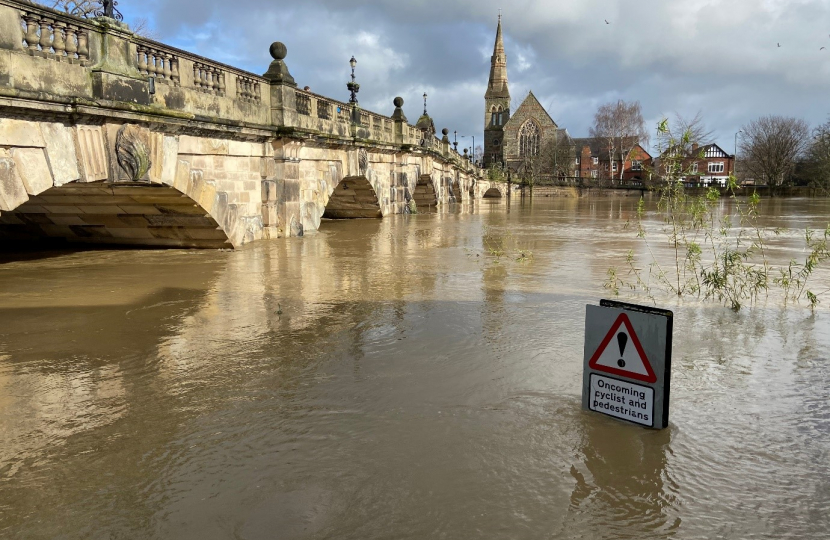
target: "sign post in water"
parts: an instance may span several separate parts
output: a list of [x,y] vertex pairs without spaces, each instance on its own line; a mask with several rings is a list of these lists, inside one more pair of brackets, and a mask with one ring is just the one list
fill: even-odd
[[583,386],[582,400],[584,409],[600,413],[649,428],[662,429],[668,426],[673,312],[666,310],[602,299],[599,306],[588,305],[586,311]]

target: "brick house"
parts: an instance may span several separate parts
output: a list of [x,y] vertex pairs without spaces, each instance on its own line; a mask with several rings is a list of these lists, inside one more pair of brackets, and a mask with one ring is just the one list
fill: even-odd
[[[716,144],[712,143],[701,147],[696,144],[686,151],[686,155],[682,161],[682,169],[690,173],[682,179],[686,187],[719,186],[723,187],[727,185],[729,175],[734,174],[735,156],[727,153]],[[661,174],[664,172],[664,168],[660,163],[659,157],[656,161],[655,170]]]
[[696,144],[692,146],[691,154],[688,160],[684,161],[684,168],[689,168],[697,174],[685,178],[686,185],[718,185],[722,187],[726,186],[730,174],[734,174],[735,156],[727,153],[715,143],[700,148]]
[[[652,156],[639,144],[625,157],[619,151],[611,160],[607,147],[601,139],[591,138],[574,139],[576,159],[576,176],[582,179],[608,185],[642,186],[649,178],[649,171],[652,164]],[[622,169],[622,179],[620,179],[620,169]]]

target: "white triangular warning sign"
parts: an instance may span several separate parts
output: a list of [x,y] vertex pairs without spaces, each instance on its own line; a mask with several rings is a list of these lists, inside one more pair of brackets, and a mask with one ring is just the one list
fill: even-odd
[[617,319],[604,339],[592,357],[588,364],[591,369],[642,381],[650,383],[656,383],[657,379],[627,315],[623,312]]

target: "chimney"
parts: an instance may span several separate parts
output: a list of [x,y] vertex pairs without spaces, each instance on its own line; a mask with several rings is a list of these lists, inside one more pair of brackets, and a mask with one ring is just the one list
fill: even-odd
[[699,147],[698,142],[697,144],[696,142],[692,144],[692,152],[697,152],[697,151]]

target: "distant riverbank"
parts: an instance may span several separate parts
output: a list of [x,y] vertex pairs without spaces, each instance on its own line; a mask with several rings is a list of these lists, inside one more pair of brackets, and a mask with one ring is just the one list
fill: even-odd
[[[535,185],[532,190],[532,197],[562,197],[566,198],[587,197],[620,197],[641,196],[645,194],[656,192],[643,188],[636,188],[620,187],[606,188],[567,186],[545,186]],[[770,187],[766,186],[748,186],[735,189],[736,196],[748,196],[755,192],[764,197],[807,197],[824,198],[828,197],[828,193],[821,189],[803,186]],[[689,195],[703,195],[710,189],[706,187],[695,187],[685,189]],[[521,196],[530,196],[531,191],[529,186],[523,185],[513,194]],[[719,188],[723,196],[731,193],[725,188]]]

